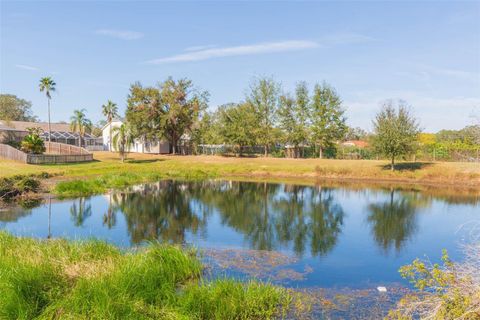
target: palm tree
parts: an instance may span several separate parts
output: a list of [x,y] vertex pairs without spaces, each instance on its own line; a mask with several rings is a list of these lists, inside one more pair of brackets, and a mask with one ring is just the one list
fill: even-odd
[[107,122],[109,125],[109,150],[112,151],[112,122],[114,118],[118,116],[118,109],[117,105],[113,102],[109,100],[108,99],[107,104],[102,105],[102,107],[103,115],[107,117]]
[[83,109],[79,110],[74,110],[74,115],[70,118],[71,122],[70,126],[72,130],[72,131],[80,133],[79,134],[79,147],[83,146],[82,145],[83,138],[85,134],[91,132],[92,126],[92,122],[88,119],[86,117],[85,113],[86,109]]
[[39,88],[41,93],[45,91],[48,103],[48,141],[51,142],[51,129],[50,110],[50,105],[51,95],[50,93],[55,91],[56,90],[55,86],[57,85],[51,77],[44,77],[40,79]]
[[134,137],[130,128],[127,124],[122,124],[121,126],[113,128],[114,135],[113,138],[113,147],[117,150],[118,150],[121,157],[122,162],[124,162],[128,148],[134,141]]

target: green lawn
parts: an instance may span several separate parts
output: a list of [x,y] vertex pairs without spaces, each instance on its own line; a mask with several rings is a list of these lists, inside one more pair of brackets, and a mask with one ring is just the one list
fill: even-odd
[[[361,160],[340,160],[260,158],[243,158],[212,156],[169,156],[138,154],[131,154],[125,164],[120,161],[117,154],[106,152],[98,152],[94,154],[95,162],[57,165],[30,165],[0,159],[0,176],[46,172],[59,175],[48,181],[52,184],[67,180],[75,184],[56,191],[60,194],[67,195],[73,195],[102,192],[109,188],[156,180],[162,178],[212,178],[231,177],[249,179],[278,180],[292,180],[306,182],[314,182],[319,179],[347,179],[361,181],[379,181],[399,183],[409,183],[432,184],[445,186],[476,187],[480,186],[480,163],[451,163],[447,162],[425,163],[398,163],[398,170],[390,172],[387,161]],[[74,187],[76,194],[70,194]],[[70,180],[83,180],[83,182],[75,181]]]

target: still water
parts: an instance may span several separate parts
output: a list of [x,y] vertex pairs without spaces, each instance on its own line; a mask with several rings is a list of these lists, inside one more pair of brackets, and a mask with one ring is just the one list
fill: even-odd
[[480,198],[475,196],[400,190],[393,188],[359,188],[225,181],[207,180],[199,182],[165,181],[135,187],[105,195],[66,200],[48,199],[40,206],[32,209],[13,208],[0,212],[0,228],[17,235],[42,238],[61,237],[72,239],[97,238],[125,247],[141,245],[151,240],[155,240],[192,245],[202,250],[214,269],[233,276],[265,278],[288,286],[301,287],[332,287],[369,288],[379,285],[405,284],[398,274],[398,268],[418,257],[438,261],[443,248],[447,249],[453,259],[462,260],[461,245],[469,241],[472,226],[480,222]]

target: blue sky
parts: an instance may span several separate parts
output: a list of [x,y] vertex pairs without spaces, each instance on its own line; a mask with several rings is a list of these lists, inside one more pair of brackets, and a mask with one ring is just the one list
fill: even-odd
[[270,2],[116,2],[112,1],[94,2],[25,2],[1,1],[0,92],[14,94],[33,102],[33,110],[42,120],[46,119],[46,98],[37,88],[41,76],[52,76],[57,83],[58,92],[52,96],[52,121],[68,120],[74,109],[85,108],[93,121],[102,120],[101,105],[111,98],[124,112],[129,84],[138,81],[150,86],[170,76],[191,78],[198,88],[210,91],[210,109],[220,104],[242,100],[251,78],[262,75],[273,76],[282,83],[285,90],[292,90],[297,81],[306,80],[312,87],[316,82],[327,81],[335,87],[343,99],[349,124],[371,129],[371,121],[382,100],[400,98],[410,102],[425,131],[435,131],[442,128],[457,129],[476,121],[472,115],[480,113],[480,2],[431,2],[427,1],[393,2]]

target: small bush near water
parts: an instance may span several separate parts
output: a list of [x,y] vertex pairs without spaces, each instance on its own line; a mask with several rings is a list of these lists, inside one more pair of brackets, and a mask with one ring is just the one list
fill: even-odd
[[266,284],[254,282],[242,283],[231,280],[217,280],[205,283],[201,278],[202,267],[194,252],[176,247],[154,243],[144,249],[134,252],[122,252],[117,248],[100,241],[70,242],[63,240],[36,240],[16,237],[0,231],[0,319],[267,319],[283,315],[289,303],[289,298],[285,290]]
[[18,196],[29,193],[35,193],[39,192],[41,184],[39,179],[35,176],[29,175],[17,175],[12,177],[4,178],[0,178],[0,200],[4,200],[8,201]]
[[458,263],[451,262],[445,250],[442,257],[443,265],[431,263],[417,259],[410,265],[402,267],[400,271],[403,277],[409,279],[418,291],[407,295],[400,300],[396,309],[390,312],[387,319],[407,320],[412,319],[453,320],[480,320],[480,243],[470,245],[466,249],[466,258],[464,262]]

